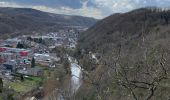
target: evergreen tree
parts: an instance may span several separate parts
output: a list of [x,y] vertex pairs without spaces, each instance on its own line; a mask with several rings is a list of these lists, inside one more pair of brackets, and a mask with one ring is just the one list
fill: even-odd
[[19,42],[18,43],[16,47],[17,48],[24,48],[24,45]]
[[43,39],[41,38],[39,38],[39,43],[42,43],[43,41]]
[[1,77],[0,79],[0,93],[2,93],[3,87],[3,82]]
[[27,40],[32,41],[32,39],[29,35],[29,37],[27,37]]
[[24,79],[23,75],[20,75],[20,80],[23,81],[24,81]]
[[34,68],[35,66],[35,60],[33,56],[31,63],[31,68]]

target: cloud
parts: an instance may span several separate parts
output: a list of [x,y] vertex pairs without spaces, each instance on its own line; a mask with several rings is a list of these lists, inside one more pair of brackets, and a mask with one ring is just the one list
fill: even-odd
[[32,8],[44,11],[61,14],[74,15],[78,15],[85,16],[89,17],[102,18],[114,13],[121,12],[125,12],[138,8],[151,6],[155,6],[159,7],[168,8],[170,7],[170,0],[0,0],[0,7],[19,7]]
[[170,6],[170,0],[92,0],[92,1],[96,6],[98,8],[103,12],[103,15],[106,15],[118,12],[126,12],[137,8],[146,7],[153,6],[165,8],[169,8]]
[[22,6],[15,4],[17,3],[12,3],[0,1],[0,7],[22,7]]
[[57,7],[66,6],[76,9],[81,7],[82,6],[81,1],[83,0],[0,0],[0,1],[12,3],[17,3],[19,5],[29,5],[38,6],[42,5],[50,7]]
[[72,8],[70,7],[64,6],[60,7],[56,7],[54,8],[43,5],[21,5],[16,3],[10,2],[8,2],[0,1],[0,7],[8,7],[23,8],[31,8],[43,11],[54,13],[60,14],[73,15],[77,15],[91,17],[100,18],[98,19],[103,18],[101,11],[96,8],[92,7],[87,7],[87,5],[88,1],[82,2],[82,7],[77,9]]
[[100,10],[96,9],[97,8],[83,6],[83,7],[79,9],[75,9],[68,7],[66,7],[52,8],[44,6],[32,6],[34,7],[30,7],[32,8],[40,10],[54,13],[61,14],[73,15],[77,15],[89,17],[100,18],[98,19],[103,18],[102,13]]

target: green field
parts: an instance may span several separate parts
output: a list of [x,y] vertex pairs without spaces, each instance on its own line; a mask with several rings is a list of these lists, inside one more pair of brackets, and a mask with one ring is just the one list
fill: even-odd
[[24,78],[24,81],[23,82],[19,81],[14,82],[10,82],[8,86],[18,92],[25,92],[29,91],[33,88],[38,86],[43,82],[43,78],[41,77],[37,77],[29,76],[28,78]]
[[20,74],[15,74],[14,77],[15,75],[15,80],[17,80],[13,82],[9,81],[5,81],[5,83],[4,81],[5,87],[15,90],[17,92],[21,93],[25,93],[32,90],[32,89],[43,85],[44,81],[45,82],[50,78],[56,78],[56,74],[59,78],[60,74],[58,75],[57,73],[61,72],[59,68],[58,70],[60,71],[56,71],[56,69],[51,69],[47,67],[45,67],[38,65],[40,66],[36,66],[42,69],[44,73],[43,76],[39,77],[32,76],[24,77],[24,81],[21,81],[20,78]]

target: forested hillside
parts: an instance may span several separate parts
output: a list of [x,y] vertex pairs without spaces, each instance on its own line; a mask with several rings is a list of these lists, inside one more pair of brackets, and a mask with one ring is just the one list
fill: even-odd
[[[84,73],[85,79],[84,77],[85,84],[81,87],[80,92],[77,96],[77,98],[82,98],[89,100],[139,100],[166,100],[170,99],[169,97],[170,87],[169,89],[170,83],[169,77],[170,71],[169,67],[170,65],[170,33],[170,27],[169,23],[170,15],[170,10],[165,10],[157,8],[141,8],[130,12],[114,14],[102,20],[97,23],[83,34],[79,37],[79,44],[75,56],[79,58],[79,62],[85,70]],[[97,61],[90,56],[93,54],[97,55]],[[81,97],[78,95],[83,95]]]
[[65,29],[69,27],[89,27],[96,23],[97,20],[92,18],[83,17],[79,16],[72,16],[55,14],[44,12],[37,10],[36,10],[29,8],[0,8],[0,30],[1,38],[3,37],[1,36],[7,35],[7,36],[19,34],[30,34],[33,32],[39,32],[43,33],[48,32],[53,32],[57,31],[61,29]]

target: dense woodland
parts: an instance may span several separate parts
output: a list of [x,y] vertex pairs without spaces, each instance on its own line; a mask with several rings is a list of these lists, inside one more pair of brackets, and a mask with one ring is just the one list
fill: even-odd
[[[75,55],[75,57],[80,58],[79,62],[84,69],[84,83],[79,92],[76,96],[76,100],[169,100],[170,98],[169,91],[170,93],[170,81],[169,77],[170,71],[170,55],[169,57],[170,50],[170,46],[169,44],[170,40],[169,36],[170,30],[169,22],[170,16],[170,10],[165,9],[153,8],[143,8],[124,13],[114,14],[100,21],[80,36],[79,41]],[[99,55],[98,62],[92,59],[89,52]]]

